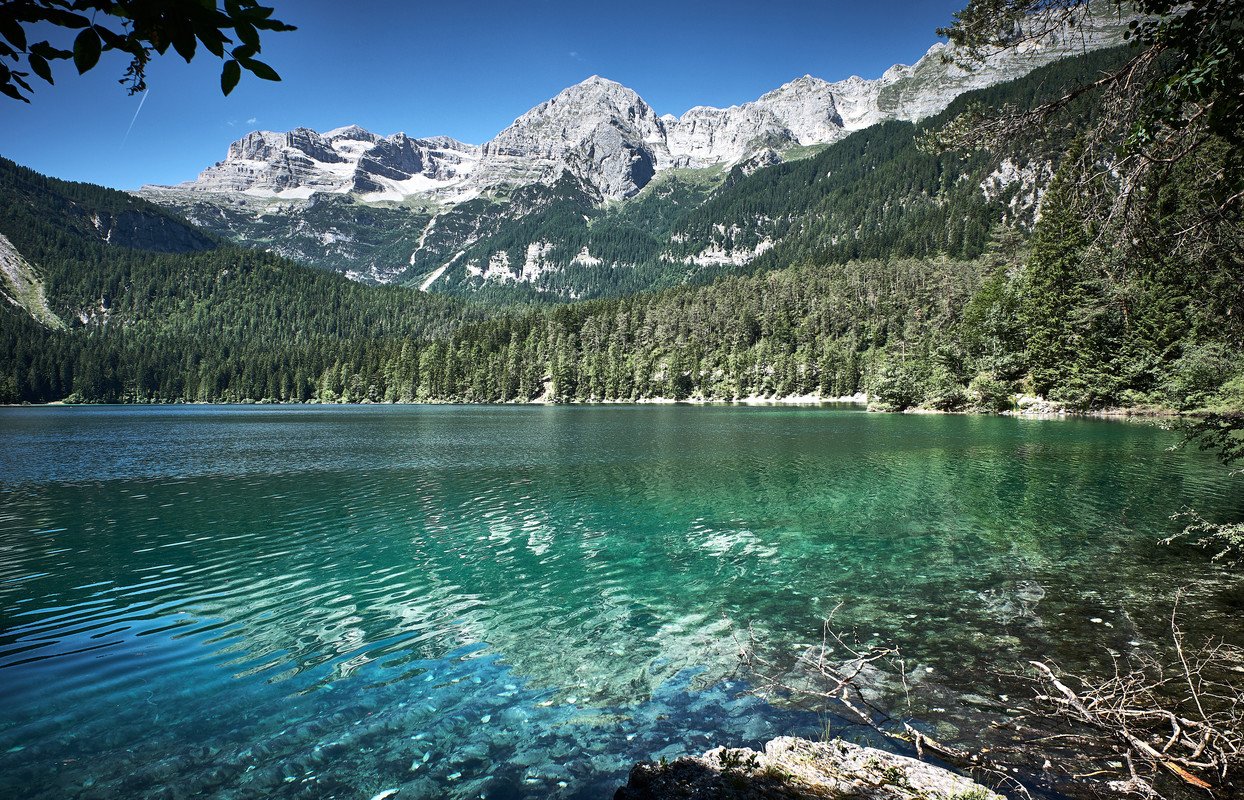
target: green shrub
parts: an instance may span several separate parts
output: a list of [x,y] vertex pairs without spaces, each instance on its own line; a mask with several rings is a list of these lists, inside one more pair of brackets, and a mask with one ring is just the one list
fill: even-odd
[[1014,405],[1012,386],[1000,380],[993,373],[981,372],[969,384],[967,392],[974,409],[996,413],[1012,409]]
[[873,386],[874,406],[881,410],[900,411],[919,405],[924,398],[924,389],[918,377],[906,361],[884,365]]

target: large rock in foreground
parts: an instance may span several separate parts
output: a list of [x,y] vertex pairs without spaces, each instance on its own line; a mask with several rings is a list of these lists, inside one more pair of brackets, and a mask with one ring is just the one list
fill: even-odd
[[921,761],[838,740],[822,743],[782,736],[767,743],[762,754],[750,749],[717,748],[697,757],[685,757],[668,764],[641,763],[632,768],[627,785],[618,790],[614,800],[789,800],[851,798],[855,800],[1004,800],[1001,796],[965,777]]

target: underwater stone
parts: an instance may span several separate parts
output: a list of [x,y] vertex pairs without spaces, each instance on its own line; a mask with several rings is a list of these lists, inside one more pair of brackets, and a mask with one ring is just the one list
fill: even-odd
[[616,792],[614,800],[708,800],[713,797],[722,800],[799,800],[803,798],[850,797],[854,800],[913,800],[930,797],[971,797],[983,800],[1005,800],[970,779],[922,761],[842,741],[817,742],[791,737],[780,737],[767,743],[762,753],[749,749],[717,748],[697,757],[684,757],[667,764],[644,762],[634,765],[627,784]]

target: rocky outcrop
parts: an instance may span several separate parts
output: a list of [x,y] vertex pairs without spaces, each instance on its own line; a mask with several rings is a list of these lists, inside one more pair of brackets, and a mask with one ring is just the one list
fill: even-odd
[[66,325],[50,308],[42,280],[37,270],[27,262],[6,237],[0,233],[0,299],[23,310],[38,322],[48,328],[63,329]]
[[615,793],[616,800],[819,800],[988,800],[1001,800],[1005,798],[964,777],[925,762],[842,741],[818,742],[783,736],[766,743],[763,753],[748,749],[717,748],[697,757],[683,757],[669,763],[640,763],[632,769],[627,784]]
[[891,68],[877,81],[875,107],[880,119],[919,120],[942,111],[959,95],[1021,77],[1035,69],[1066,57],[1123,43],[1128,18],[1122,18],[1107,4],[1099,8],[1100,12],[1077,19],[1074,25],[1053,26],[1041,18],[1030,23],[1032,30],[1042,30],[1041,35],[1016,48],[988,53],[977,63],[967,68],[954,47],[946,43],[935,43],[913,66],[897,65]]
[[227,161],[266,161],[298,154],[309,160],[331,163],[341,163],[344,159],[332,149],[330,142],[314,131],[307,128],[298,128],[286,133],[278,133],[267,131],[256,131],[231,144],[228,152]]
[[[230,145],[226,159],[203,171],[196,180],[173,187],[179,190],[221,194],[237,193],[291,199],[306,198],[316,192],[379,195],[373,199],[397,199],[420,192],[433,193],[461,183],[473,169],[479,149],[444,136],[415,140],[400,132],[383,138],[354,125],[322,133],[303,128],[285,133],[255,131]],[[145,194],[159,200],[161,187],[146,187]]]
[[629,88],[594,75],[525,113],[483,147],[480,163],[470,182],[479,189],[557,179],[564,170],[596,189],[605,198],[629,198],[648,182],[663,159],[665,134],[664,125],[649,105]]
[[697,167],[736,162],[761,148],[768,147],[784,148],[800,142],[785,123],[769,109],[756,104],[746,104],[726,109],[706,107],[692,108],[679,118],[666,117],[668,167]]
[[155,210],[126,210],[115,213],[105,211],[89,212],[79,208],[73,213],[86,218],[96,237],[106,244],[134,249],[166,253],[190,253],[214,249],[217,245],[213,239],[181,221],[165,215]]

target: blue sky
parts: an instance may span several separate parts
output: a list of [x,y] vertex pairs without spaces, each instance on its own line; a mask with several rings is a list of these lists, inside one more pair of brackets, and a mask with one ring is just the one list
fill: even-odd
[[56,86],[34,81],[36,94],[30,107],[0,96],[0,154],[48,175],[124,188],[186,180],[224,156],[230,142],[254,129],[285,130],[304,125],[321,131],[354,123],[380,134],[448,135],[473,143],[485,142],[527,109],[594,73],[634,88],[659,113],[680,114],[693,105],[725,106],[750,100],[806,72],[833,81],[855,74],[875,78],[893,63],[913,63],[936,39],[935,33],[966,0],[756,2],[649,0],[628,3],[518,2],[427,3],[420,0],[269,0],[280,18],[300,27],[296,32],[266,35],[262,59],[276,68],[285,80],[271,84],[247,75],[227,99],[219,94],[219,62],[203,50],[189,66],[171,51],[149,66],[149,93],[142,106],[117,83],[127,63],[122,56],[107,53],[95,69],[79,77],[68,62],[55,64]]

